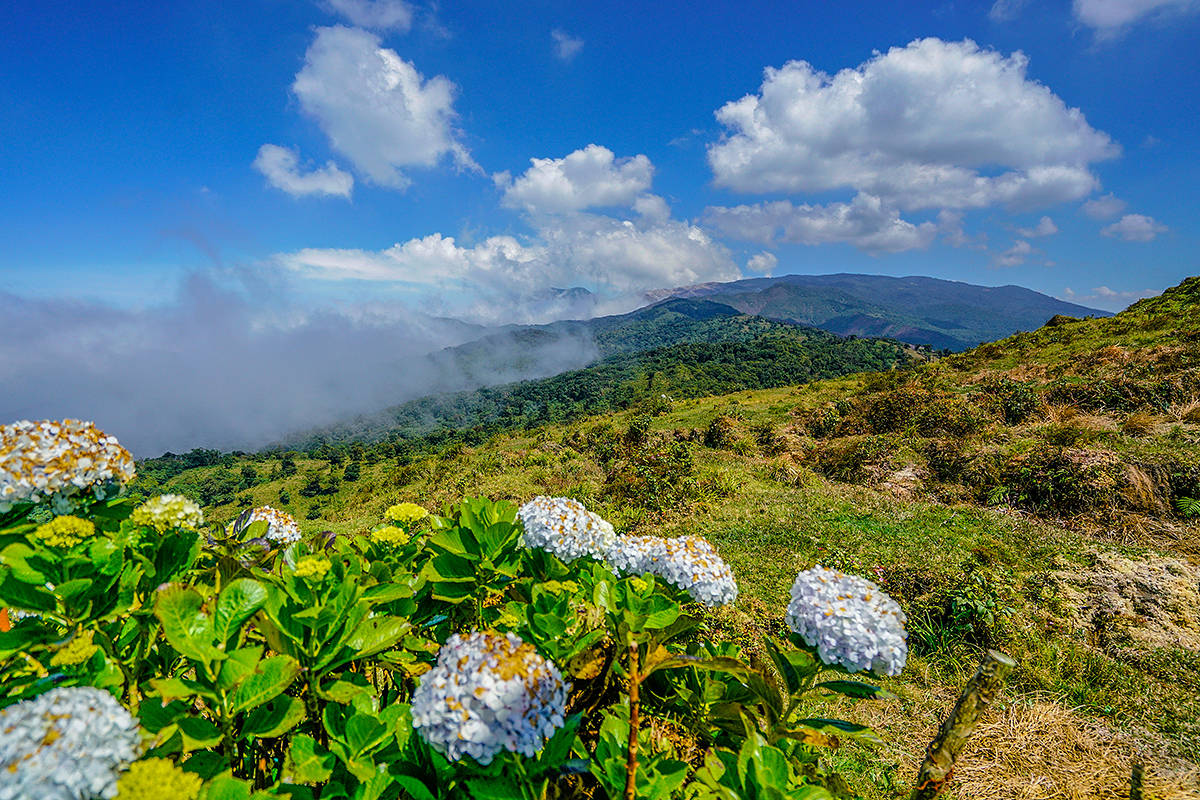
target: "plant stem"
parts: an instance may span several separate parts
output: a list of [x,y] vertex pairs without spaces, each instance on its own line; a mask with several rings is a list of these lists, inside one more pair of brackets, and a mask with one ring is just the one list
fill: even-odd
[[629,706],[630,710],[626,784],[623,796],[625,800],[636,800],[636,780],[639,718],[640,714],[639,699],[639,689],[641,677],[639,673],[639,647],[637,641],[632,641],[629,647]]
[[964,689],[958,701],[929,746],[926,757],[918,774],[915,787],[909,800],[931,800],[939,794],[949,781],[955,761],[982,715],[1003,686],[1006,674],[1016,664],[1009,656],[994,650],[989,650],[974,676]]

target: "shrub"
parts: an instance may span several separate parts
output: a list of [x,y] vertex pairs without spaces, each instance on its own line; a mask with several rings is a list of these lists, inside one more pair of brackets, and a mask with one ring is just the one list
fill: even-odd
[[722,415],[713,419],[707,427],[704,434],[703,441],[705,446],[715,448],[729,448],[739,439],[739,428],[737,419],[728,415]]

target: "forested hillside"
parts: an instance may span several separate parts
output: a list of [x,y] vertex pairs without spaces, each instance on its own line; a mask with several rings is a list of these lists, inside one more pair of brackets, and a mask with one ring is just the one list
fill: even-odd
[[[1082,798],[1111,798],[1124,786],[1132,759],[1148,762],[1148,785],[1162,798],[1194,797],[1200,754],[1200,642],[1197,504],[1200,446],[1200,280],[1194,279],[1110,319],[1058,318],[1041,328],[960,355],[899,369],[708,397],[657,391],[679,379],[671,347],[487,396],[460,396],[462,425],[517,409],[507,430],[482,426],[366,445],[320,446],[311,451],[231,455],[203,452],[140,464],[139,492],[179,491],[206,499],[212,520],[224,521],[255,505],[276,504],[304,518],[306,529],[354,537],[390,504],[410,499],[434,509],[466,493],[521,500],[540,494],[575,496],[603,514],[623,533],[670,535],[701,531],[730,563],[744,593],[736,608],[712,618],[735,638],[778,629],[790,574],[818,563],[873,576],[909,615],[910,668],[883,685],[901,696],[870,718],[889,743],[884,749],[844,747],[835,760],[857,793],[878,800],[902,795],[937,721],[984,647],[999,647],[1017,659],[1012,698],[957,771],[963,797],[1017,796],[1033,776]],[[765,368],[811,333],[800,331],[718,346],[701,384],[719,390],[728,364]],[[598,414],[539,420],[537,407],[586,412],[598,397]],[[849,342],[877,355],[889,352],[883,342]],[[829,701],[824,714],[850,713],[839,701]]]
[[701,298],[731,306],[744,313],[815,326],[843,335],[880,336],[941,349],[960,350],[1021,331],[1032,331],[1054,315],[1104,316],[1108,313],[1066,302],[1017,286],[988,287],[931,278],[841,274],[837,275],[789,275],[772,278],[754,278],[722,284],[708,284],[654,294],[660,296]]

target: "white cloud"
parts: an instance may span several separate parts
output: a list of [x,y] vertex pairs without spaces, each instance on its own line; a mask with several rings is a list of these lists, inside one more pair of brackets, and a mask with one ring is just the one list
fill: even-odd
[[293,196],[316,195],[340,196],[349,199],[353,189],[353,177],[340,169],[331,160],[323,167],[301,173],[297,152],[274,144],[263,144],[252,166],[266,177],[271,185]]
[[555,53],[558,58],[564,61],[570,61],[581,52],[584,46],[584,40],[570,35],[561,29],[555,29],[551,31],[551,37],[554,43]]
[[286,268],[314,278],[336,280],[351,279],[409,284],[418,291],[442,290],[463,296],[462,302],[469,304],[476,298],[509,299],[525,297],[549,287],[583,286],[603,294],[617,294],[741,277],[728,250],[697,226],[673,220],[624,221],[600,215],[572,214],[564,217],[541,217],[535,238],[523,241],[511,236],[494,236],[472,246],[462,246],[453,238],[437,233],[399,243],[381,252],[350,249],[307,249],[277,256],[278,262]]
[[412,7],[403,0],[326,0],[325,5],[328,11],[342,16],[355,26],[374,30],[406,32],[412,26],[413,15]]
[[1058,227],[1049,216],[1042,216],[1037,225],[1031,228],[1017,228],[1016,231],[1020,236],[1027,238],[1035,238],[1053,235],[1059,232]]
[[1025,263],[1026,259],[1035,251],[1027,240],[1017,240],[1009,249],[997,254],[993,258],[993,265],[997,267],[1014,267]]
[[1101,286],[1091,289],[1090,293],[1082,294],[1077,293],[1069,287],[1064,289],[1062,299],[1075,303],[1116,311],[1123,309],[1131,303],[1144,298],[1157,296],[1162,291],[1153,289],[1121,291],[1116,291],[1106,286]]
[[1015,18],[1020,12],[1025,4],[1026,0],[995,0],[989,11],[988,16],[992,21],[999,22],[1009,21]]
[[1126,214],[1118,221],[1101,229],[1101,235],[1116,238],[1131,242],[1150,242],[1159,235],[1168,231],[1168,227],[1147,216],[1139,214]]
[[731,237],[768,244],[779,241],[813,245],[832,243],[848,243],[870,253],[898,252],[928,247],[938,232],[938,226],[928,221],[917,225],[901,218],[898,211],[872,196],[860,193],[849,203],[832,203],[825,205],[793,204],[786,200],[731,207],[711,207],[705,210],[705,223]]
[[718,185],[744,192],[815,192],[848,189],[873,195],[902,210],[926,208],[976,208],[1000,204],[1023,210],[1086,197],[1099,184],[1088,165],[1118,155],[1119,149],[1106,134],[1092,128],[1078,109],[1070,108],[1044,84],[1026,78],[1027,58],[1019,51],[1007,57],[967,40],[952,43],[929,37],[878,55],[858,67],[830,76],[799,60],[767,70],[759,92],[725,104],[715,115],[729,132],[709,148],[708,159]]
[[1126,208],[1126,203],[1110,193],[1103,196],[1090,200],[1083,204],[1083,209],[1086,214],[1094,219],[1109,219],[1118,215]]
[[746,267],[748,271],[770,277],[778,264],[778,257],[772,253],[764,251],[755,255],[748,259]]
[[425,80],[412,64],[400,58],[395,51],[380,47],[380,38],[364,30],[336,26],[320,28],[307,52],[304,68],[297,74],[292,88],[303,110],[314,118],[328,137],[333,148],[347,157],[358,171],[377,184],[401,189],[412,183],[400,168],[434,166],[448,155],[461,167],[477,168],[457,136],[453,106],[456,85],[441,75]]
[[645,154],[617,160],[612,151],[602,146],[591,144],[562,158],[533,158],[529,169],[510,183],[506,172],[495,176],[497,184],[505,187],[502,203],[508,207],[523,208],[531,212],[562,213],[597,207],[628,207],[650,187],[655,169]]
[[1074,0],[1073,7],[1075,18],[1083,24],[1095,30],[1098,36],[1102,38],[1114,36],[1127,26],[1145,18],[1162,16],[1174,13],[1189,13],[1198,9],[1195,0]]

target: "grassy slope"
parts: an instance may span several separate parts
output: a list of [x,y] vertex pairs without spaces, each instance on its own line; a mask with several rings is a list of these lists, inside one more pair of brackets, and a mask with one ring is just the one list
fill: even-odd
[[[579,443],[586,432],[600,428],[599,438],[616,437],[633,420],[633,411],[499,435],[477,447],[457,448],[402,464],[388,461],[365,465],[359,482],[345,484],[326,506],[323,519],[302,523],[308,528],[350,534],[367,529],[390,503],[406,498],[433,507],[468,493],[522,500],[538,493],[576,495],[610,518],[621,530],[670,535],[699,532],[711,539],[732,565],[744,592],[736,610],[721,616],[732,632],[778,624],[795,570],[820,562],[872,575],[903,601],[912,618],[914,654],[903,677],[887,684],[902,698],[881,707],[842,710],[850,718],[870,716],[880,725],[890,743],[879,752],[846,747],[840,757],[859,792],[871,798],[902,797],[920,751],[977,658],[978,647],[989,642],[1013,654],[1020,664],[1012,683],[1024,700],[1006,705],[997,724],[1045,734],[1035,743],[1042,765],[1005,765],[1005,746],[1016,748],[1010,731],[992,731],[970,757],[960,797],[1005,797],[1003,787],[1028,787],[1036,769],[1073,789],[1024,796],[1115,796],[1121,786],[1100,784],[1125,770],[1128,756],[1137,749],[1160,774],[1177,758],[1193,764],[1200,758],[1200,668],[1194,651],[1174,643],[1141,639],[1104,641],[1092,624],[1075,616],[1078,598],[1065,588],[1096,575],[1105,558],[1130,567],[1167,562],[1197,536],[1196,524],[1162,511],[1161,520],[1175,535],[1126,545],[1093,526],[969,502],[942,503],[921,491],[897,498],[893,489],[832,482],[806,467],[811,445],[796,426],[810,411],[868,390],[868,378],[852,377],[810,385],[682,401],[652,420],[658,437],[693,439],[719,417],[731,419],[733,434],[720,448],[695,445],[695,484],[688,499],[666,512],[649,511],[634,502],[614,502],[596,451]],[[1114,380],[1112,360],[1087,366],[1081,355],[1118,345],[1123,375],[1156,348],[1185,352],[1200,321],[1191,283],[1156,303],[1143,303],[1117,318],[1060,325],[1016,337],[925,368],[964,390],[993,372],[1020,370],[1043,376],[1031,381],[1038,388],[1061,380]],[[248,491],[255,504],[279,504],[280,488],[288,488],[296,512],[309,505],[297,495],[310,473],[330,469],[325,461],[300,459],[298,475],[261,484]],[[944,612],[954,599],[1012,609],[994,623],[955,628]],[[1019,438],[1043,423],[1034,419],[1014,428],[994,426],[982,435]],[[1107,620],[1135,630],[1150,610],[1134,607],[1131,619]],[[1117,431],[1105,447],[1122,437],[1143,448],[1161,446]],[[213,519],[229,519],[237,510],[231,505],[207,510]],[[1164,789],[1171,781],[1158,775],[1158,796],[1195,796]],[[1183,382],[1187,368],[1157,375]],[[774,430],[776,442],[760,434],[764,424]],[[1190,609],[1174,608],[1182,627]],[[1185,436],[1197,427],[1183,422]]]

